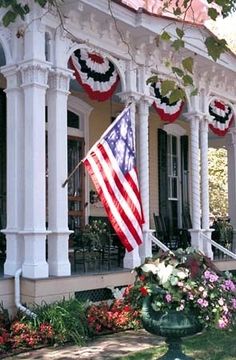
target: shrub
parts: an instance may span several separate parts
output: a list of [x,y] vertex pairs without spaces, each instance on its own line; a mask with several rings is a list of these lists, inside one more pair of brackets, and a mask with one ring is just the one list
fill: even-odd
[[[79,345],[83,345],[88,335],[88,327],[86,318],[85,313],[85,309],[84,305],[80,303],[77,299],[70,299],[68,300],[63,300],[50,304],[45,304],[38,306],[34,306],[33,310],[37,315],[36,319],[26,319],[37,329],[44,326],[48,324],[52,327],[53,333],[53,342],[61,344],[67,342],[73,342]],[[45,327],[45,331],[49,331],[49,329]]]

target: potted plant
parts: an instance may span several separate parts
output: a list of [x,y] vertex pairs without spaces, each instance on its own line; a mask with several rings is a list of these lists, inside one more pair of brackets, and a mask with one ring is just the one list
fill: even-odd
[[216,327],[222,329],[228,328],[233,324],[236,310],[236,285],[229,272],[224,274],[218,271],[210,259],[200,252],[190,247],[185,250],[179,249],[174,252],[171,251],[162,253],[155,258],[147,259],[144,264],[136,269],[137,275],[135,283],[135,287],[139,287],[141,292],[146,295],[143,301],[142,312],[141,316],[143,325],[146,330],[152,333],[166,337],[166,340],[169,345],[169,349],[166,355],[161,359],[190,359],[181,352],[181,337],[194,334],[207,327]]

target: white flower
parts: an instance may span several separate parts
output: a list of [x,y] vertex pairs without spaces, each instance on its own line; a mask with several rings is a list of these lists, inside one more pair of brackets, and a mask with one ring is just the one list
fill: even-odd
[[182,270],[174,269],[173,274],[174,272],[174,275],[178,277],[178,278],[182,280],[188,277],[189,273],[190,272],[186,269]]
[[156,267],[157,269],[157,274],[159,278],[159,281],[161,285],[165,284],[169,279],[171,274],[173,273],[174,267],[171,265],[164,266],[166,265],[162,262]]
[[145,264],[141,267],[142,271],[146,273],[148,272],[152,272],[153,274],[157,274],[157,267],[156,265],[147,263],[148,264]]

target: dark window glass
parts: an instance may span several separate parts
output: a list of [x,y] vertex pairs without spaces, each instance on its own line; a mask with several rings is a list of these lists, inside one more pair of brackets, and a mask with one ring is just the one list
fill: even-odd
[[80,127],[80,125],[79,116],[70,111],[68,111],[67,114],[67,123],[68,127],[79,129]]

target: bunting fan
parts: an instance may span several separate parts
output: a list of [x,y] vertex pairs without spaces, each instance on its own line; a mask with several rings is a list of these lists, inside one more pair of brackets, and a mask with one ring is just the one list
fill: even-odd
[[212,131],[219,136],[224,136],[227,132],[233,120],[233,112],[231,107],[226,104],[221,100],[217,100],[216,99],[212,100],[209,106],[209,113],[210,115],[209,126]]
[[77,49],[71,57],[69,61],[70,66],[75,72],[75,76],[77,80],[88,94],[91,99],[95,100],[104,101],[110,98],[114,91],[119,81],[119,75],[113,63],[106,58],[97,53],[83,49]]
[[156,82],[151,85],[151,95],[155,97],[155,101],[154,101],[153,105],[161,119],[170,123],[175,121],[180,115],[184,105],[184,101],[183,100],[179,100],[175,102],[170,104],[169,101],[168,95],[164,96],[161,95],[161,82]]

